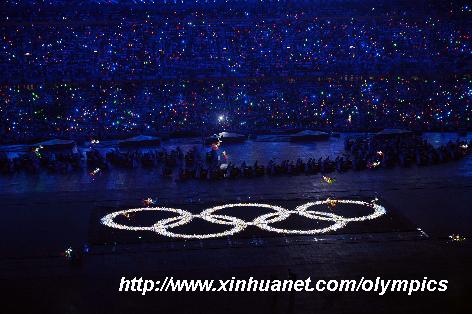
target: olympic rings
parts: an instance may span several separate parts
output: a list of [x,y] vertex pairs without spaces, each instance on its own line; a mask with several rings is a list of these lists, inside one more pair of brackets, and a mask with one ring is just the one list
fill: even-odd
[[[222,205],[206,209],[199,214],[193,214],[187,210],[163,207],[151,207],[123,210],[111,213],[105,216],[101,219],[101,223],[106,226],[117,229],[135,231],[153,231],[163,236],[170,237],[188,239],[202,239],[215,238],[233,235],[242,231],[249,226],[255,226],[263,230],[283,234],[313,235],[325,233],[341,229],[351,222],[357,222],[375,219],[385,214],[386,210],[384,207],[375,203],[356,200],[332,200],[328,199],[326,200],[306,203],[297,207],[293,210],[288,210],[280,206],[257,203],[239,203]],[[169,212],[178,214],[178,216],[160,220],[151,226],[128,226],[117,223],[113,220],[120,215],[124,215],[146,211]],[[331,204],[333,203],[354,204],[367,207],[373,209],[372,213],[368,215],[359,217],[345,217],[329,212],[318,211],[310,210],[311,207],[326,204]],[[170,231],[172,229],[189,223],[195,218],[199,218],[211,223],[222,225],[231,226],[232,228],[222,232],[207,234],[181,234]],[[334,223],[324,228],[306,230],[275,228],[269,224],[285,221],[292,214],[299,215],[313,220],[324,221],[330,221]],[[255,207],[271,209],[273,212],[256,217],[253,221],[247,222],[237,217],[225,215],[215,214],[220,210],[235,207]]]

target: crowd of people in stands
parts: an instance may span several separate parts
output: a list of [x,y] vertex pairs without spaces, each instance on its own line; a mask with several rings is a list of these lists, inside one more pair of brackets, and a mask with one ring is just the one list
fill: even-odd
[[195,136],[209,135],[224,129],[247,134],[286,128],[310,128],[340,131],[361,131],[381,129],[388,127],[400,127],[415,130],[445,130],[450,131],[470,128],[472,124],[472,84],[468,78],[448,80],[407,79],[394,77],[373,79],[337,79],[315,82],[298,81],[292,82],[244,82],[204,83],[186,82],[131,86],[116,85],[87,88],[76,87],[65,84],[52,88],[45,86],[32,88],[0,88],[0,134],[2,143],[21,143],[53,137],[83,140],[128,137],[139,134],[159,135],[175,132],[193,132]]
[[282,1],[277,5],[265,5],[259,1],[180,1],[163,5],[131,1],[78,0],[74,1],[9,0],[1,4],[0,35],[0,144],[29,142],[52,137],[79,139],[112,138],[143,134],[159,135],[176,132],[211,133],[226,130],[255,133],[280,128],[312,128],[341,131],[372,130],[388,127],[401,127],[417,130],[455,130],[471,128],[472,81],[470,75],[471,35],[470,7],[460,4],[425,1],[413,6],[401,1],[389,3],[351,0],[330,2],[318,0],[324,5],[315,5],[313,1]]
[[[102,6],[101,16],[95,10],[78,8],[57,11],[50,8],[29,12],[13,11],[3,15],[0,27],[1,38],[0,61],[1,81],[9,83],[30,83],[78,81],[82,82],[134,80],[233,78],[253,78],[279,76],[302,77],[307,75],[329,73],[363,75],[435,73],[447,71],[455,73],[470,70],[470,52],[472,41],[470,34],[471,23],[461,6],[448,8],[457,11],[457,17],[449,12],[434,12],[418,16],[421,8],[405,10],[369,10],[370,17],[366,18],[365,13],[349,12],[336,5],[326,12],[308,3],[304,6],[265,6],[263,11],[259,6],[236,6],[229,4],[223,10],[199,9],[190,10],[145,8],[130,10],[119,10],[111,6]],[[357,1],[359,6],[366,7],[361,1]],[[31,21],[25,22],[26,13]]]

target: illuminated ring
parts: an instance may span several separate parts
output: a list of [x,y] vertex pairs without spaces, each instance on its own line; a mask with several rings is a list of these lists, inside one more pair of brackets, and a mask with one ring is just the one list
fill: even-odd
[[[344,219],[344,217],[333,214],[334,213],[322,212],[306,211],[300,210],[298,206],[296,209],[291,211],[285,210],[282,215],[278,215],[278,213],[271,213],[263,215],[258,217],[253,221],[253,225],[270,232],[274,232],[284,234],[291,234],[310,235],[324,233],[337,230],[345,226],[347,223]],[[307,230],[293,230],[280,228],[276,228],[268,225],[275,222],[280,222],[288,218],[292,214],[297,214],[305,217],[310,219],[326,221],[333,221],[334,224],[324,228]]]
[[192,215],[191,219],[196,218],[200,218],[206,221],[222,225],[226,225],[233,226],[233,228],[222,232],[209,234],[183,234],[175,233],[168,230],[183,225],[189,222],[183,220],[179,220],[175,217],[159,221],[152,227],[154,227],[153,231],[163,236],[180,238],[189,239],[204,239],[228,236],[239,232],[245,229],[247,225],[246,222],[236,217],[221,215]]
[[[346,204],[355,204],[371,208],[375,211],[372,214],[364,216],[358,217],[354,217],[350,218],[336,215],[334,215],[346,222],[355,222],[369,220],[378,218],[386,213],[386,209],[382,206],[374,203],[356,200],[339,200],[326,200],[306,203],[306,204],[299,206],[294,210],[299,210],[301,215],[302,213],[317,214],[327,214],[324,212],[306,210],[310,207],[319,205],[328,204],[333,201],[337,203]],[[324,219],[316,217],[316,219],[322,220]]]
[[155,226],[144,227],[146,226],[131,226],[119,224],[114,221],[115,218],[120,215],[125,215],[131,213],[146,211],[162,211],[173,212],[179,214],[180,216],[168,218],[162,221],[173,220],[178,220],[185,224],[191,221],[193,216],[190,212],[180,209],[169,208],[161,207],[147,207],[143,208],[137,208],[124,210],[111,213],[105,216],[101,219],[101,223],[106,226],[117,229],[135,231],[155,231]]

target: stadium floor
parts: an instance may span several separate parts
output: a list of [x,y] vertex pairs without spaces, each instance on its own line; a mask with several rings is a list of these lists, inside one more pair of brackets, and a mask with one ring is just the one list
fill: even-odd
[[[55,190],[8,193],[0,196],[3,209],[0,272],[2,298],[10,301],[5,306],[5,313],[25,312],[70,313],[148,312],[221,313],[251,312],[274,313],[313,313],[318,312],[347,313],[355,309],[364,313],[423,312],[464,313],[469,303],[466,295],[470,288],[472,249],[470,241],[452,242],[447,235],[458,233],[470,239],[472,180],[463,169],[471,162],[468,158],[457,163],[432,168],[373,172],[368,174],[347,173],[339,176],[336,184],[326,186],[316,177],[272,178],[268,180],[229,181],[217,186],[206,183],[188,188],[180,187],[171,182],[150,185],[147,189],[140,186],[126,189],[106,190],[106,185],[78,187],[76,191]],[[289,208],[314,199],[339,198],[371,199],[376,195],[387,210],[386,221],[373,220],[326,235],[308,236],[253,232],[219,239],[195,240],[188,241],[136,239],[138,234],[133,233],[131,242],[126,235],[115,244],[107,244],[115,234],[99,224],[97,218],[111,211],[142,206],[142,199],[155,194],[157,188],[160,192],[159,207],[184,204],[197,212],[211,204],[250,202],[277,204]],[[117,291],[121,276],[161,279],[167,276],[184,279],[269,278],[287,279],[289,275],[302,279],[357,279],[361,277],[395,279],[447,279],[450,283],[447,293],[421,293],[408,297],[407,303],[403,294],[392,293],[382,296],[366,293],[216,293],[150,293],[145,296]],[[80,263],[71,265],[61,255],[68,246],[80,249],[84,243],[89,243],[90,251]],[[189,199],[196,201],[190,207]],[[308,227],[303,223],[296,228]]]

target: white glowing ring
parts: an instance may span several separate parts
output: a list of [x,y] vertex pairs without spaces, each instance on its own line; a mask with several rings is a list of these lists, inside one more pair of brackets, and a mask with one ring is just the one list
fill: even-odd
[[[189,221],[185,220],[181,220],[176,217],[165,219],[157,222],[154,226],[154,231],[159,234],[164,236],[181,238],[188,239],[204,239],[228,236],[239,232],[245,229],[248,223],[236,217],[223,215],[214,215],[209,213],[207,214],[203,213],[199,215],[192,215]],[[233,226],[233,228],[222,232],[209,234],[182,234],[174,233],[168,230],[176,227],[186,225],[192,218],[200,218],[209,222],[222,225],[226,225]]]
[[[300,206],[294,210],[290,211],[286,210],[283,212],[273,213],[269,213],[258,217],[253,221],[253,225],[270,232],[274,232],[284,234],[293,234],[310,235],[324,233],[337,230],[345,226],[347,222],[343,220],[344,217],[333,214],[334,213],[324,212],[306,211]],[[275,222],[280,222],[288,218],[292,214],[297,214],[313,220],[332,221],[334,222],[334,224],[324,228],[307,230],[294,230],[271,227],[273,226],[268,225]]]
[[114,221],[115,218],[120,215],[124,215],[132,213],[147,211],[164,211],[176,213],[181,216],[173,217],[163,220],[164,221],[173,220],[177,220],[181,221],[185,224],[191,221],[193,216],[190,212],[180,209],[160,207],[146,207],[144,208],[137,208],[119,211],[111,213],[105,216],[101,220],[102,224],[112,228],[124,230],[137,231],[154,231],[155,229],[154,225],[146,227],[144,226],[131,226],[119,224]]
[[[308,208],[312,206],[327,204],[334,201],[334,202],[344,204],[354,204],[372,208],[374,211],[372,214],[364,216],[358,217],[353,217],[351,218],[335,215],[340,218],[346,222],[355,222],[369,220],[378,218],[386,213],[386,209],[382,206],[375,203],[371,203],[363,201],[355,200],[324,200],[322,201],[310,202],[303,205],[299,206],[294,210],[300,211],[300,214],[307,213],[326,214],[325,212],[309,211]],[[318,218],[316,219],[323,220],[322,218]],[[330,220],[329,218],[324,220]]]
[[[180,209],[161,207],[151,207],[131,209],[114,212],[107,215],[101,219],[101,223],[109,227],[118,229],[136,231],[153,231],[163,236],[188,239],[206,239],[233,235],[244,230],[248,226],[252,225],[267,231],[285,234],[298,234],[311,235],[325,233],[337,230],[344,227],[350,222],[356,222],[375,219],[385,214],[386,210],[383,206],[373,203],[363,201],[351,200],[324,200],[322,201],[310,202],[299,206],[293,210],[288,210],[282,207],[273,205],[256,203],[239,203],[216,206],[205,210],[199,214],[193,214],[188,211]],[[143,211],[164,211],[179,214],[179,216],[164,219],[157,222],[152,226],[130,226],[118,224],[113,220],[118,216]],[[372,208],[374,212],[365,216],[348,218],[328,212],[307,210],[311,207],[319,205],[328,204],[333,202],[345,204],[355,204]],[[203,234],[180,234],[169,231],[170,229],[188,224],[195,218],[200,218],[211,223],[232,226],[233,228],[219,233]],[[272,227],[270,224],[283,221],[288,218],[292,214],[297,214],[313,220],[330,221],[335,222],[331,225],[323,228],[307,230],[292,230]],[[256,218],[251,222],[247,222],[237,217],[232,216],[215,214],[218,211],[227,208],[233,208],[236,207],[255,207],[266,208],[274,210],[275,212],[262,215]]]

